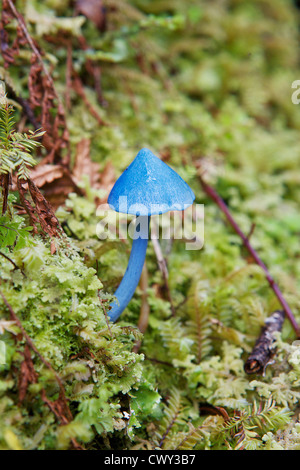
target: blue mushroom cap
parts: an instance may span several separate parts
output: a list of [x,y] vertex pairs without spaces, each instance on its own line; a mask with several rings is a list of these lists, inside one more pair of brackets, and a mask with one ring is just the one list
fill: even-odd
[[149,149],[143,148],[139,152],[134,160],[117,180],[108,197],[108,203],[110,208],[118,212],[126,213],[136,215],[148,215],[161,214],[168,211],[183,210],[190,206],[194,202],[195,196],[188,184],[171,168],[152,153]]

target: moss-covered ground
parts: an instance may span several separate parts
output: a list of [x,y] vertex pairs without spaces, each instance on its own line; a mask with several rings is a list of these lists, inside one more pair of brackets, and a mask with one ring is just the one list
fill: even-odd
[[[43,147],[32,151],[38,166],[32,169],[32,179],[54,208],[64,236],[50,236],[38,225],[35,235],[13,178],[9,191],[8,209],[0,218],[0,449],[175,449],[216,450],[237,449],[300,449],[300,424],[299,419],[300,349],[294,329],[287,318],[276,336],[276,353],[262,374],[247,374],[243,367],[267,318],[281,306],[265,276],[219,208],[201,187],[200,176],[216,190],[278,284],[295,317],[300,324],[300,106],[292,102],[293,82],[300,79],[299,52],[299,13],[292,2],[285,0],[117,0],[107,1],[32,0],[11,2],[3,0],[0,77],[6,84],[7,96],[15,111],[16,128],[21,132],[43,127]],[[186,250],[186,241],[172,237],[149,243],[143,276],[133,298],[117,323],[108,323],[107,308],[126,269],[131,246],[130,238],[99,239],[99,205],[104,203],[114,182],[143,146],[152,150],[184,178],[196,194],[195,204],[204,205],[204,243],[202,249]],[[147,328],[141,333],[137,325],[146,317]],[[160,269],[158,253],[164,257],[167,269]]]

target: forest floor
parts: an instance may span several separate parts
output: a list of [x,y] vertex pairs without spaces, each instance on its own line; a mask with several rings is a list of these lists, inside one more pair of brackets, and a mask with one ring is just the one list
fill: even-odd
[[[300,377],[300,243],[300,202],[299,13],[292,1],[282,0],[186,0],[44,0],[1,0],[0,117],[0,449],[175,450],[289,450],[300,449],[299,392]],[[107,223],[114,223],[114,215],[103,210],[114,183],[142,148],[147,148],[177,172],[193,190],[196,200],[185,216],[193,223],[181,238],[176,235],[183,218],[156,216],[159,237],[149,241],[144,269],[137,290],[118,322],[109,321],[109,306],[127,267],[132,241],[126,232],[131,220],[119,220],[114,232],[107,234]]]

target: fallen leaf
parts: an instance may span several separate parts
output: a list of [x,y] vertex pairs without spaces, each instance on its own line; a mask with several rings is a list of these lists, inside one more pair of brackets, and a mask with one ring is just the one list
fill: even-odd
[[77,186],[77,182],[73,178],[68,168],[58,164],[57,165],[45,164],[41,163],[31,171],[30,176],[31,180],[35,183],[36,186],[42,190],[45,197],[50,203],[55,210],[64,203],[69,194],[72,192],[82,195],[84,194],[83,190]]
[[101,32],[105,31],[106,27],[106,10],[103,4],[102,0],[77,0],[75,10],[77,14],[82,14],[96,25],[96,26]]
[[85,138],[84,138],[77,144],[75,162],[72,173],[74,180],[77,184],[81,181],[83,175],[88,175],[90,183],[92,187],[99,187],[99,179],[100,175],[99,170],[99,164],[92,161],[90,157],[90,140]]
[[59,165],[43,164],[38,166],[33,170],[31,172],[31,178],[38,187],[43,187],[46,183],[50,183],[55,180],[62,178],[64,173],[64,168]]

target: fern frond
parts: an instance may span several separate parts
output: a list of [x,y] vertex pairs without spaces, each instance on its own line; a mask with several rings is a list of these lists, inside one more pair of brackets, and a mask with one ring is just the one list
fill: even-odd
[[200,280],[193,283],[188,293],[187,309],[190,319],[187,323],[186,326],[187,333],[194,343],[191,349],[192,353],[194,353],[198,363],[206,356],[209,354],[212,348],[210,336],[211,331],[210,312],[211,307],[209,301],[208,294],[209,286],[207,285],[207,281]]
[[7,174],[16,171],[19,179],[27,179],[29,176],[29,172],[28,168],[33,167],[36,163],[35,159],[31,156],[32,151],[37,147],[41,145],[36,139],[40,138],[45,133],[40,129],[34,132],[31,131],[29,134],[16,132],[13,127],[15,123],[13,113],[13,107],[8,102],[5,95],[1,94],[2,97],[0,105],[0,174]]
[[164,416],[160,423],[158,428],[155,434],[155,439],[158,447],[162,448],[162,449],[166,448],[168,442],[172,433],[173,429],[179,418],[182,407],[180,392],[177,388],[172,388],[170,392],[170,396],[167,404],[164,410]]
[[251,424],[255,426],[260,429],[263,434],[267,433],[268,431],[276,429],[276,430],[280,429],[284,426],[289,422],[292,412],[286,408],[281,408],[276,405],[276,402],[271,399],[267,402],[266,402],[263,408],[257,406],[257,402],[254,402],[252,413],[249,417]]
[[[224,418],[219,415],[209,415],[203,422],[200,426],[195,427],[191,424],[189,424],[189,431],[183,435],[183,439],[177,444],[176,450],[193,450],[194,448],[201,449],[208,447],[210,447],[212,442],[218,446],[217,439],[220,434],[220,432],[223,428]],[[221,447],[223,446],[222,440],[220,443]]]
[[193,343],[193,339],[190,338],[186,332],[183,322],[178,318],[173,317],[163,322],[160,328],[160,334],[162,337],[165,348],[168,355],[171,359],[177,361],[186,360],[188,355],[190,354]]
[[259,438],[270,431],[275,432],[284,427],[289,421],[291,417],[291,411],[286,408],[279,408],[271,398],[263,406],[254,402],[252,406],[244,410],[237,415],[232,417],[225,421],[223,427],[237,440],[235,444],[235,449],[244,448],[248,450],[253,450],[261,445],[261,440]]
[[8,104],[7,100],[6,99],[2,105],[1,104],[0,111],[0,130],[1,144],[4,148],[8,148],[9,146],[10,140],[10,136],[13,131],[14,123],[15,125],[14,119],[12,114],[13,110],[12,106]]
[[191,429],[184,437],[180,442],[176,448],[176,450],[192,450],[195,446],[200,444],[204,439],[205,435],[205,431],[203,427],[201,426],[194,428],[192,425]]

